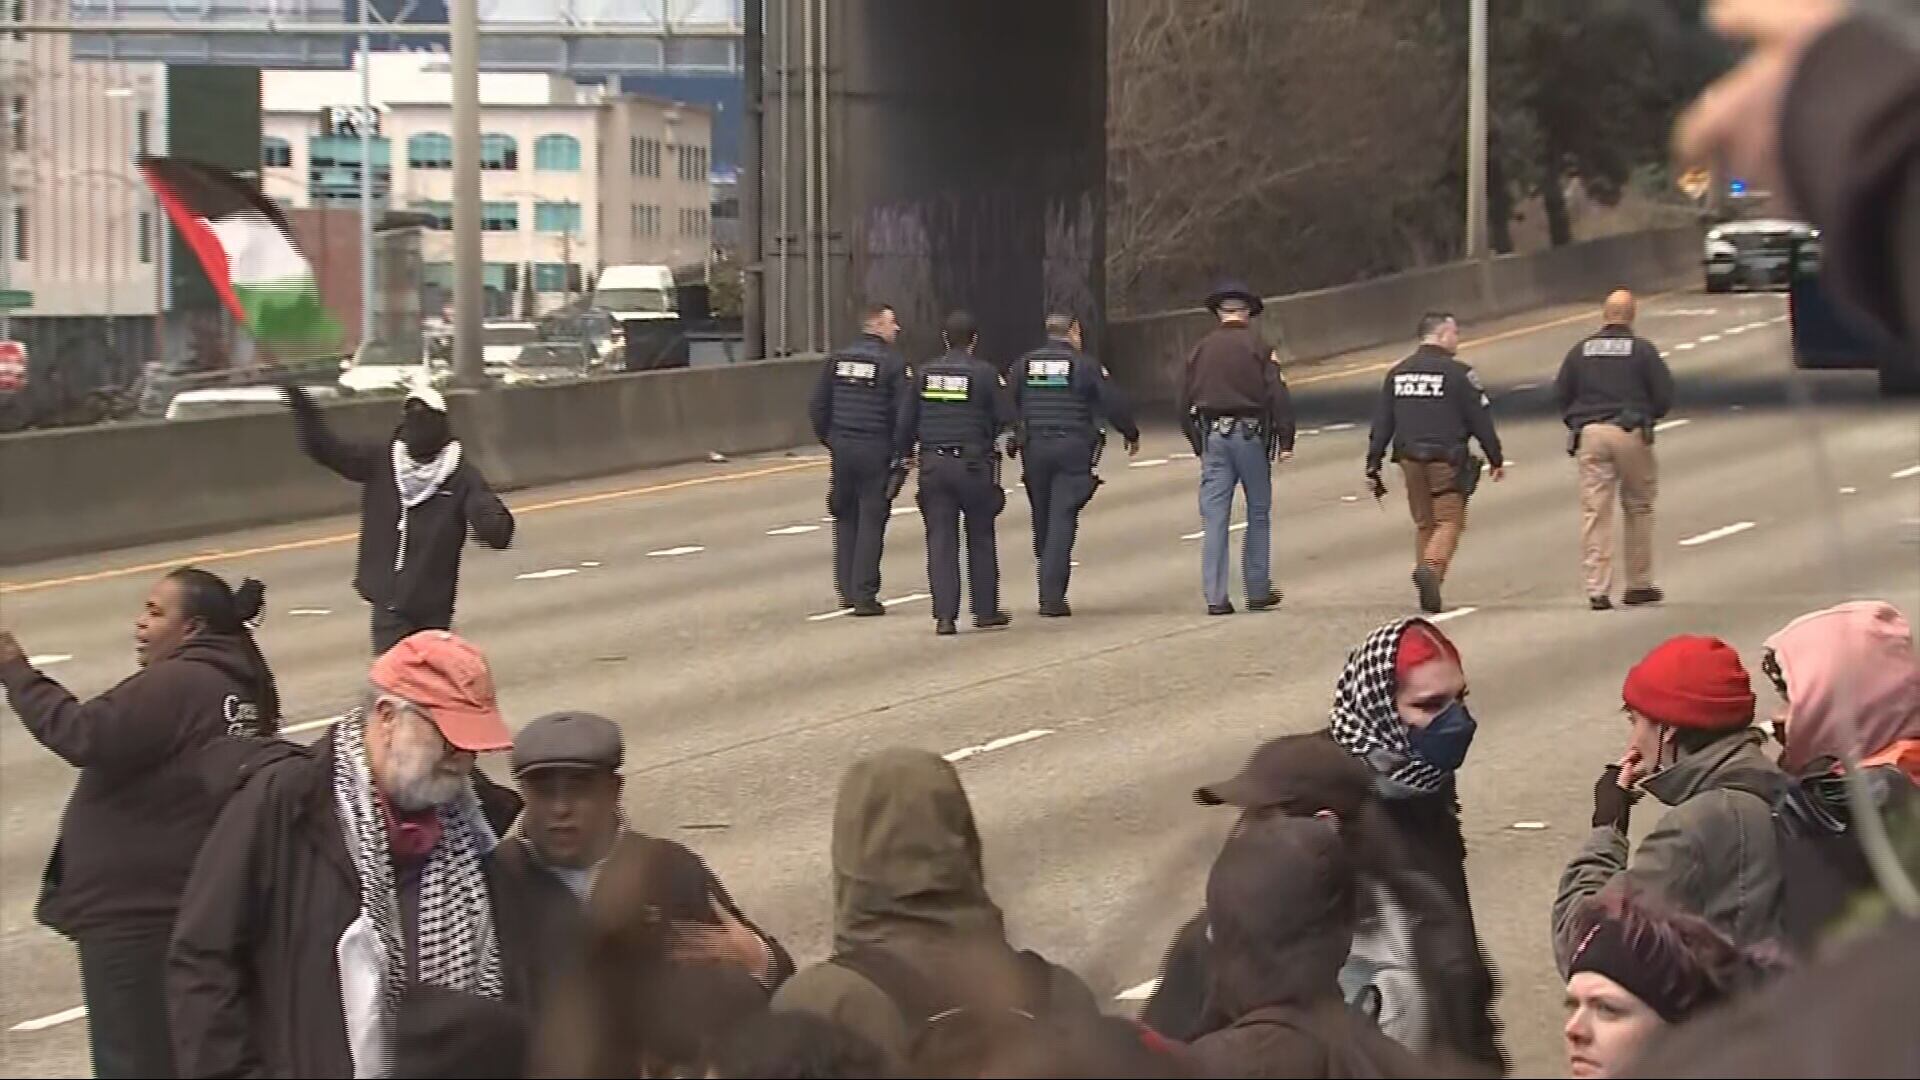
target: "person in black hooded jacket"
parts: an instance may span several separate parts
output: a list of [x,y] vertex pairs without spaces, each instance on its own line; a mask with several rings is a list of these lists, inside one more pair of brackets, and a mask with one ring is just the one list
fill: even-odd
[[165,954],[188,873],[219,809],[217,795],[204,782],[204,755],[231,736],[267,737],[279,728],[279,703],[272,676],[246,624],[258,615],[265,592],[251,579],[236,592],[206,571],[184,567],[163,577],[150,592],[135,631],[140,672],[85,703],[32,666],[13,634],[0,628],[0,682],[25,726],[41,744],[81,771],[45,874],[37,915],[42,923],[77,942],[95,1076],[104,1077],[171,1077],[173,1073],[164,989]]
[[514,518],[452,436],[446,400],[438,391],[422,388],[411,391],[404,404],[401,422],[390,444],[358,445],[343,441],[333,433],[313,399],[300,386],[284,385],[302,449],[312,460],[363,488],[355,590],[372,606],[371,637],[376,658],[421,629],[451,629],[462,547],[469,533],[495,551],[509,548],[515,531]]

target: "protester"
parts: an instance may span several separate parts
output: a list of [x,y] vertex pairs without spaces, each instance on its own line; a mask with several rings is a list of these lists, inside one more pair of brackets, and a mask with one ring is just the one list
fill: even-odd
[[801,971],[773,996],[775,1010],[809,1012],[843,1025],[881,1049],[896,1069],[907,1065],[931,1018],[959,1019],[991,1029],[1000,1021],[1021,1014],[1042,1020],[1097,1016],[1093,995],[1076,976],[1030,952],[1017,952],[1006,940],[1002,915],[988,895],[983,875],[981,844],[970,805],[954,767],[933,752],[896,747],[860,758],[848,769],[837,794],[832,843],[835,905],[833,958]]
[[747,1080],[874,1080],[890,1075],[885,1056],[872,1044],[836,1024],[803,1012],[769,1012],[741,1024],[716,1051],[709,1076]]
[[1814,948],[1836,927],[1854,901],[1877,886],[1860,837],[1861,820],[1845,773],[1855,762],[1872,811],[1888,826],[1920,827],[1920,673],[1907,620],[1893,606],[1876,600],[1845,603],[1800,617],[1769,639],[1760,664],[1786,707],[1774,724],[1783,747],[1779,762],[1795,781],[1774,809],[1787,884],[1783,920],[1788,941],[1803,950]]
[[1389,1077],[1439,1075],[1343,1001],[1337,977],[1353,945],[1358,884],[1333,819],[1272,816],[1246,824],[1227,841],[1206,883],[1212,999],[1231,1025],[1195,1040],[1189,1051],[1203,1075],[1217,1077]]
[[[1619,877],[1660,894],[1683,911],[1703,917],[1741,946],[1775,941],[1781,930],[1783,878],[1772,817],[1772,798],[1785,786],[1785,775],[1761,752],[1762,733],[1752,726],[1756,700],[1738,654],[1722,640],[1682,634],[1658,646],[1628,673],[1622,692],[1631,727],[1627,749],[1618,763],[1607,765],[1595,786],[1593,826],[1587,841],[1563,873],[1554,907],[1555,953],[1563,975],[1576,945],[1575,916],[1580,904]],[[1627,832],[1632,805],[1642,789],[1671,808],[1628,860]]]
[[284,387],[302,450],[317,463],[362,488],[356,590],[371,607],[371,637],[375,657],[418,630],[451,628],[463,547],[469,533],[492,549],[504,550],[512,543],[515,519],[453,437],[446,400],[436,389],[414,388],[403,403],[401,420],[390,443],[360,444],[338,439],[318,406],[302,387],[290,384]]
[[[1493,1074],[1507,1068],[1492,1010],[1493,980],[1468,911],[1427,875],[1417,870],[1374,787],[1374,774],[1321,731],[1276,738],[1258,748],[1238,777],[1196,791],[1201,804],[1238,806],[1243,812],[1237,831],[1272,816],[1327,817],[1339,824],[1339,836],[1360,880],[1354,944],[1340,971],[1340,986],[1349,1002],[1373,1015],[1382,1030],[1419,1055],[1441,1050]],[[1209,1003],[1208,913],[1204,910],[1184,927],[1168,951],[1161,979],[1141,1015],[1144,1022],[1167,1037],[1190,1041],[1224,1026],[1228,1019]]]
[[137,673],[85,703],[33,667],[13,633],[0,628],[0,679],[14,711],[38,742],[81,771],[46,870],[37,913],[38,921],[77,942],[94,1073],[101,1077],[162,1077],[174,1075],[163,989],[167,945],[192,863],[220,808],[200,780],[203,750],[228,735],[263,737],[277,732],[280,707],[272,675],[246,624],[259,615],[265,590],[250,579],[236,591],[211,573],[188,567],[169,572],[151,589],[135,626]]
[[[228,800],[187,882],[169,958],[168,991],[176,1056],[182,1076],[388,1076],[394,1060],[395,1019],[406,986],[419,982],[499,1000],[523,977],[504,963],[483,861],[519,809],[519,799],[474,771],[475,754],[507,749],[511,742],[486,661],[471,645],[445,631],[424,631],[403,641],[372,665],[364,704],[338,722],[312,749],[261,768]],[[503,1063],[503,1072],[516,1073],[520,1063]]]
[[1570,927],[1575,939],[1566,989],[1568,1017],[1563,1034],[1571,1077],[1614,1077],[1623,1075],[1662,1030],[1729,999],[1756,983],[1766,968],[1700,918],[1668,910],[1624,882],[1582,902]]
[[[531,721],[515,737],[511,768],[526,806],[493,860],[502,932],[532,942],[530,952],[542,960],[529,989],[536,1007],[548,997],[546,986],[578,962],[578,947],[587,932],[584,906],[592,898],[608,909],[607,922],[618,927],[633,918],[658,924],[647,937],[650,949],[621,974],[642,998],[676,999],[676,990],[714,964],[740,971],[761,986],[758,1005],[794,968],[779,943],[750,924],[706,865],[683,845],[628,829],[620,806],[624,749],[620,728],[607,719],[587,713],[562,712]],[[669,1037],[703,1048],[721,1033],[703,1026],[722,1017],[694,1013],[685,1022],[666,1026],[658,1014],[642,1018],[635,1035],[643,1045],[656,1046]]]

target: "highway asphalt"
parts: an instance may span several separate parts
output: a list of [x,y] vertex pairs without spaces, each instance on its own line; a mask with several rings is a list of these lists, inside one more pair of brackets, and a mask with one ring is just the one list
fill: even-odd
[[[887,619],[833,617],[823,456],[817,449],[669,469],[515,495],[521,531],[511,552],[468,551],[456,624],[491,656],[511,722],[563,707],[602,711],[628,734],[627,809],[639,827],[687,842],[711,861],[741,904],[805,960],[821,957],[829,941],[828,827],[837,777],[855,754],[889,744],[920,744],[958,759],[986,840],[989,881],[1018,942],[1075,967],[1120,1010],[1150,976],[1173,930],[1193,910],[1229,816],[1193,804],[1193,787],[1229,775],[1263,737],[1321,726],[1345,654],[1376,624],[1411,611],[1411,531],[1398,485],[1383,508],[1366,496],[1361,466],[1371,402],[1396,346],[1289,370],[1304,428],[1296,460],[1278,470],[1274,562],[1287,602],[1278,612],[1207,618],[1199,590],[1195,464],[1175,431],[1151,429],[1138,459],[1109,452],[1105,485],[1083,516],[1069,620],[1038,619],[1025,493],[1013,489],[999,532],[1010,629],[936,639],[927,606],[923,534],[910,492],[897,502],[884,566]],[[1623,746],[1618,684],[1631,663],[1665,636],[1684,631],[1726,636],[1756,669],[1761,640],[1797,614],[1851,597],[1878,596],[1920,615],[1920,412],[1875,398],[1872,373],[1790,373],[1783,296],[1670,293],[1645,303],[1639,330],[1665,349],[1680,384],[1679,405],[1659,436],[1658,576],[1669,600],[1657,608],[1590,613],[1581,593],[1575,475],[1548,389],[1562,354],[1595,322],[1588,309],[1556,308],[1467,329],[1464,353],[1488,385],[1513,467],[1505,483],[1484,485],[1449,586],[1446,626],[1464,652],[1481,732],[1460,778],[1477,918],[1503,978],[1502,1013],[1521,1074],[1559,1073],[1560,998],[1546,939],[1557,874],[1586,831],[1593,777]],[[96,693],[131,671],[131,626],[144,592],[164,568],[187,562],[267,582],[270,617],[260,639],[303,739],[354,703],[367,666],[366,610],[350,589],[352,521],[335,519],[3,570],[0,620],[76,692]],[[32,902],[73,774],[0,710],[0,1074],[86,1075],[85,1036],[71,946],[32,921]],[[1775,703],[1755,670],[1764,710]]]

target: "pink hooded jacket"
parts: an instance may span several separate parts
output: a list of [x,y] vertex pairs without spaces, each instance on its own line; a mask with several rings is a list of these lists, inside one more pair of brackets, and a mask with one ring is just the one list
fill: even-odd
[[1916,658],[1909,622],[1892,605],[1879,601],[1854,601],[1799,617],[1767,640],[1786,682],[1790,700],[1786,716],[1786,743],[1780,764],[1792,773],[1823,757],[1843,758],[1848,751],[1858,756],[1863,766],[1894,764],[1920,784],[1920,658]]

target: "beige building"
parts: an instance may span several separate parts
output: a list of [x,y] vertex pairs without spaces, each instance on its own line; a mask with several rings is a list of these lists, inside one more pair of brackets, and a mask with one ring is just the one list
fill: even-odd
[[[710,259],[710,115],[701,107],[607,92],[605,88],[540,74],[482,73],[480,86],[484,277],[492,314],[523,314],[520,301],[530,274],[540,311],[556,306],[603,266],[628,263],[701,264]],[[370,94],[379,118],[373,156],[376,205],[428,213],[438,224],[423,244],[427,281],[450,289],[452,281],[451,85],[444,52],[374,53]],[[358,204],[360,140],[353,126],[361,96],[358,71],[264,71],[262,171],[266,194],[290,206]]]
[[[0,205],[0,238],[8,288],[32,293],[34,303],[9,314],[35,320],[89,318],[88,332],[150,337],[153,317],[161,308],[161,224],[134,164],[141,152],[164,153],[166,74],[161,65],[75,62],[63,35],[0,34],[0,106],[6,110],[4,205]],[[14,10],[35,17],[56,17],[55,5],[41,0],[33,5],[15,4]]]

